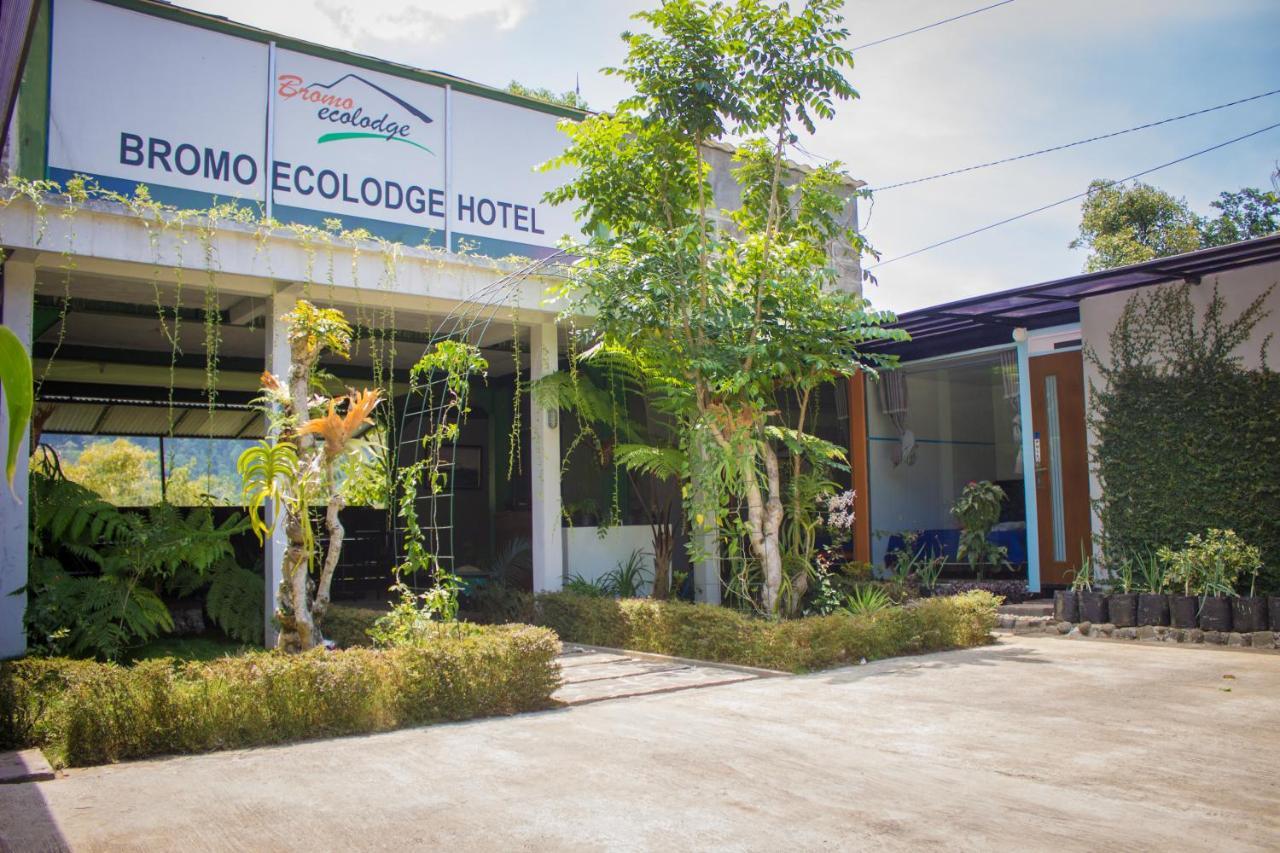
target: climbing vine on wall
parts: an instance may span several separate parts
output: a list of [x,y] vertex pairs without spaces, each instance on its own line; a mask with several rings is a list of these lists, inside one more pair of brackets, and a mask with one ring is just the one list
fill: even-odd
[[1096,437],[1092,463],[1103,488],[1096,508],[1103,524],[1105,553],[1110,560],[1182,543],[1187,535],[1212,528],[1233,529],[1249,543],[1262,549],[1266,568],[1261,581],[1273,592],[1280,592],[1280,431],[1280,376],[1265,364],[1270,337],[1261,343],[1261,368],[1245,369],[1239,354],[1268,312],[1263,306],[1274,286],[1231,319],[1217,288],[1203,313],[1195,310],[1189,284],[1131,296],[1110,335],[1110,359],[1089,353],[1103,380],[1091,386],[1091,427]]

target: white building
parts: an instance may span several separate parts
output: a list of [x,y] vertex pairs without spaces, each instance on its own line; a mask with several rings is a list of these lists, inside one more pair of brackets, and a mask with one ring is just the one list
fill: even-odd
[[[253,213],[242,221],[229,209],[215,221],[102,200],[13,197],[0,212],[0,244],[5,250],[2,320],[28,344],[35,360],[39,434],[47,441],[120,436],[155,450],[161,469],[181,458],[213,459],[222,468],[267,427],[251,405],[263,370],[285,375],[290,354],[279,319],[301,296],[344,310],[360,338],[350,361],[326,360],[324,369],[358,387],[391,377],[400,396],[408,389],[407,373],[432,338],[461,314],[479,320],[471,334],[490,364],[487,386],[477,388],[472,416],[459,440],[457,463],[468,468],[453,496],[453,556],[459,565],[481,563],[512,536],[532,541],[532,589],[558,589],[567,573],[561,501],[561,428],[518,398],[517,374],[532,379],[558,369],[567,341],[544,294],[558,271],[528,263],[554,255],[559,238],[575,230],[571,211],[546,205],[542,196],[564,177],[534,169],[560,152],[565,141],[556,124],[583,113],[455,78],[310,44],[153,0],[52,0],[41,6],[11,129],[6,164],[10,174],[67,185],[79,176],[128,198],[143,183],[157,202],[200,211],[228,202]],[[22,653],[28,545],[25,452],[16,483],[23,505],[0,499],[0,658]],[[353,535],[344,558],[366,557],[349,578],[385,590],[393,555],[386,513],[346,522]],[[630,550],[631,533],[623,531],[574,571],[597,575]],[[727,149],[711,150],[717,203],[735,205]],[[279,540],[266,548],[268,615],[284,555]],[[522,405],[521,465],[509,472],[507,437]],[[699,597],[718,598],[719,573],[707,566],[697,576]],[[837,251],[846,287],[859,287],[857,258]],[[275,230],[255,225],[265,216],[287,225]]]

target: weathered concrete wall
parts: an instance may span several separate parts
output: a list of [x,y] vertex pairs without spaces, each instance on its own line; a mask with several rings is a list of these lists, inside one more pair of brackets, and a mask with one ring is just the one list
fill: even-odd
[[[741,190],[734,177],[733,148],[723,145],[708,145],[705,150],[707,159],[712,168],[711,179],[713,201],[719,209],[731,211],[741,207]],[[847,241],[842,241],[829,247],[833,263],[838,272],[837,287],[855,293],[862,293],[862,272],[859,258]],[[850,228],[857,230],[856,190],[864,184],[858,181],[852,181],[847,186],[845,195],[849,202],[844,213],[844,222]],[[798,164],[790,163],[786,182],[793,183],[801,179],[808,169]]]

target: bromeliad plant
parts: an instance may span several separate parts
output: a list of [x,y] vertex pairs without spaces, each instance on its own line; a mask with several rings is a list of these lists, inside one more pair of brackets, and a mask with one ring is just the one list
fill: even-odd
[[[298,300],[294,310],[280,319],[287,324],[291,353],[290,371],[286,382],[269,373],[262,374],[262,402],[271,426],[272,437],[246,450],[238,461],[244,499],[250,511],[251,524],[260,541],[271,535],[282,518],[287,543],[276,619],[279,625],[278,647],[290,651],[305,651],[323,642],[318,624],[329,604],[332,579],[340,555],[344,533],[339,514],[344,505],[339,474],[344,458],[359,451],[358,432],[371,422],[370,416],[380,400],[379,391],[354,392],[335,398],[312,394],[317,383],[316,366],[325,352],[347,358],[353,330],[337,309],[321,309],[306,300]],[[328,547],[314,582],[316,542],[310,507],[324,502]],[[266,520],[259,514],[268,500],[281,509]]]

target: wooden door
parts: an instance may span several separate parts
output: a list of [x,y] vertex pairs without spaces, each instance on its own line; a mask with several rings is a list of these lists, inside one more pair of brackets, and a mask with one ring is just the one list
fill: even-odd
[[1069,584],[1083,556],[1091,553],[1091,524],[1089,500],[1089,474],[1085,426],[1083,360],[1079,351],[1031,357],[1030,361],[1033,437],[1040,574],[1041,585],[1058,586]]

